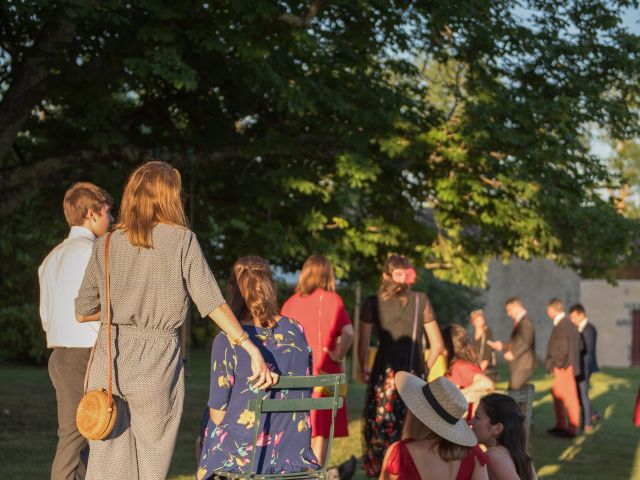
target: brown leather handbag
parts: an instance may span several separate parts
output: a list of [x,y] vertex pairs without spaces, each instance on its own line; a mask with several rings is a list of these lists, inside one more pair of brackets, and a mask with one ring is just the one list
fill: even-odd
[[110,299],[109,246],[112,232],[109,232],[106,237],[105,248],[106,306],[106,316],[108,363],[108,390],[100,389],[87,392],[90,370],[95,352],[96,346],[94,345],[89,362],[85,379],[84,395],[80,402],[77,410],[76,419],[78,430],[84,437],[90,440],[104,440],[114,428],[117,416],[117,411],[112,392],[112,366],[111,335],[111,316]]

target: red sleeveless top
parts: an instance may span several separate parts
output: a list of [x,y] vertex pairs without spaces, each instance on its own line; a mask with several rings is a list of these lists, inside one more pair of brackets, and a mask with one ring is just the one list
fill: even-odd
[[[390,474],[397,475],[403,480],[421,480],[419,473],[412,459],[406,444],[414,440],[408,439],[395,443],[389,447],[391,450],[387,461],[383,469]],[[488,455],[484,452],[477,445],[470,448],[468,454],[462,459],[456,480],[470,480],[473,474],[475,466],[476,457],[482,465],[486,465],[489,461]]]

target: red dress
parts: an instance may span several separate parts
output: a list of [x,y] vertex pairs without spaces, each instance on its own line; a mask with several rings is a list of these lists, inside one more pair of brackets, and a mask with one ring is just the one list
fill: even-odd
[[[344,326],[351,324],[349,317],[338,294],[321,289],[316,289],[312,294],[302,297],[299,293],[295,294],[284,303],[281,313],[284,316],[295,319],[303,326],[307,341],[312,350],[313,366],[313,374],[328,373],[342,373],[342,367],[340,363],[335,362],[323,351],[323,347],[333,350]],[[317,436],[328,437],[330,432],[331,418],[331,410],[311,411],[312,435]],[[344,406],[337,411],[334,428],[334,437],[343,437],[348,436],[348,422],[345,398]],[[314,391],[313,397],[322,396]]]
[[[389,474],[396,475],[403,480],[422,480],[406,445],[414,440],[409,439],[398,442],[391,445],[388,459],[383,468]],[[456,480],[468,480],[472,477],[475,466],[475,458],[477,458],[482,465],[486,465],[489,460],[489,456],[477,446],[470,448],[468,454],[462,459]]]
[[640,427],[640,388],[638,391],[634,412],[634,416],[633,420],[635,426]]
[[460,388],[465,388],[471,385],[476,374],[483,374],[482,370],[478,365],[462,360],[456,360],[450,367],[450,371],[445,377]]

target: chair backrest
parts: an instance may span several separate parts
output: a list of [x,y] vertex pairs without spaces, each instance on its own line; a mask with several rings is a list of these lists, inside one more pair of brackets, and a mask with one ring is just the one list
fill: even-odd
[[529,437],[531,425],[533,408],[533,402],[535,394],[535,387],[532,383],[528,383],[519,390],[496,391],[499,393],[505,394],[513,398],[520,407],[522,413],[525,417],[526,435]]
[[[347,381],[344,373],[339,374],[329,374],[313,376],[292,376],[280,377],[278,384],[270,390],[285,390],[312,389],[316,387],[330,387],[333,392],[333,396],[318,398],[283,399],[263,399],[264,392],[260,391],[256,393],[256,398],[250,401],[248,408],[255,414],[254,437],[253,445],[257,445],[257,439],[261,429],[260,421],[262,413],[291,412],[318,410],[332,410],[330,433],[327,447],[326,460],[316,476],[324,478],[330,456],[334,430],[335,419],[337,410],[342,407],[344,399],[339,395],[339,386]],[[268,475],[259,474],[259,478],[302,478],[303,472]],[[248,467],[246,478],[251,478],[254,467],[255,457],[257,448],[252,448],[251,461]]]

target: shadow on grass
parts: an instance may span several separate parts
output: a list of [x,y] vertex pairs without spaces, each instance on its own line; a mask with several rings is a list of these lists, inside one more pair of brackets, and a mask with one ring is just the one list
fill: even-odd
[[[540,478],[557,480],[572,479],[640,479],[640,455],[638,451],[640,431],[632,425],[631,416],[638,385],[639,371],[630,369],[605,369],[592,377],[592,396],[595,406],[604,418],[593,433],[571,440],[550,437],[544,430],[554,424],[553,409],[550,394],[551,378],[538,369],[533,378],[536,389],[532,442],[534,462]],[[5,365],[0,367],[0,477],[4,480],[31,478],[48,478],[57,442],[57,423],[55,394],[48,376],[47,369]],[[170,480],[193,479],[196,467],[194,442],[198,432],[200,414],[207,401],[209,389],[209,350],[193,350],[186,386],[185,406],[169,477]],[[347,402],[350,421],[350,436],[334,440],[330,464],[337,464],[353,455],[359,458],[362,452],[360,421],[364,398],[364,385],[350,384]],[[353,479],[365,479],[361,465]]]
[[554,425],[553,405],[549,387],[537,391],[534,411],[538,421],[532,433],[533,455],[539,478],[558,480],[571,479],[635,479],[639,473],[634,464],[639,445],[638,434],[631,420],[631,410],[635,397],[638,371],[618,369],[605,369],[593,376],[591,397],[602,418],[592,433],[580,435],[574,439],[557,438],[545,433],[545,429]]

